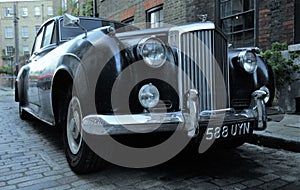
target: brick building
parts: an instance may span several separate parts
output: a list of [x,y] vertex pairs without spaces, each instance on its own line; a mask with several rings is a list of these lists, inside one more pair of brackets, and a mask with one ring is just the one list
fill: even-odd
[[216,23],[228,36],[229,41],[236,47],[247,46],[257,46],[263,49],[270,48],[272,42],[278,41],[290,44],[300,43],[300,11],[296,11],[300,6],[300,1],[296,0],[207,0],[188,0],[184,1],[178,0],[130,0],[126,1],[112,0],[97,0],[97,11],[101,17],[132,23],[142,23],[149,22],[148,27],[160,27],[162,23],[179,24],[194,22],[199,21],[199,15],[208,14],[208,19]]

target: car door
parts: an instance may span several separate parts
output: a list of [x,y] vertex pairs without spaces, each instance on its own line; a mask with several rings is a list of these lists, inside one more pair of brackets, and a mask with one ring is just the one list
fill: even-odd
[[41,102],[39,90],[40,86],[40,82],[43,77],[42,76],[42,72],[45,68],[46,64],[44,63],[45,57],[49,52],[55,48],[55,45],[51,46],[51,42],[54,31],[54,25],[55,21],[51,20],[42,26],[37,35],[35,41],[32,52],[32,55],[29,61],[28,86],[28,100],[29,106],[33,112],[37,115],[39,115],[40,110],[41,106]]

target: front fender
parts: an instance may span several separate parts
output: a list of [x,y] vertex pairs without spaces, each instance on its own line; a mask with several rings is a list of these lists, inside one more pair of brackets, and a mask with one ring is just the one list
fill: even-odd
[[231,89],[230,93],[231,97],[231,106],[235,108],[241,106],[241,108],[245,108],[249,105],[251,98],[250,94],[256,90],[259,90],[262,86],[266,86],[270,91],[270,99],[266,106],[270,106],[274,98],[275,91],[274,82],[274,77],[272,69],[262,58],[259,54],[257,54],[258,66],[257,70],[253,74],[248,73],[240,66],[238,62],[238,58],[239,54],[243,49],[234,49],[229,52],[230,75],[230,83]]

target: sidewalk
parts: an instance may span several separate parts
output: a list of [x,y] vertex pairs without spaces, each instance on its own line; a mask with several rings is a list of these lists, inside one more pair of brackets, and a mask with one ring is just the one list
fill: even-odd
[[[267,125],[267,129],[263,131],[255,131],[253,137],[248,141],[249,143],[274,148],[283,149],[296,152],[300,152],[300,115],[292,114],[286,114],[283,119],[279,122],[270,121]],[[14,93],[14,89],[9,87],[5,87],[0,84],[0,100],[7,96],[11,96],[8,98],[13,100],[12,97]]]
[[265,146],[267,147],[283,149],[296,152],[300,152],[300,115],[292,114],[285,114],[285,115],[282,121],[278,122],[271,121],[267,123],[267,129],[263,131],[255,131],[253,136],[250,140],[249,143]]

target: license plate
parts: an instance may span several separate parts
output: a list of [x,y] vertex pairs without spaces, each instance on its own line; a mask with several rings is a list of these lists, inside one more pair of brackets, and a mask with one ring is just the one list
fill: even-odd
[[223,127],[208,127],[206,130],[205,135],[205,139],[208,140],[212,140],[228,138],[242,136],[250,134],[252,131],[250,122],[245,122],[243,123],[232,124],[221,126]]

